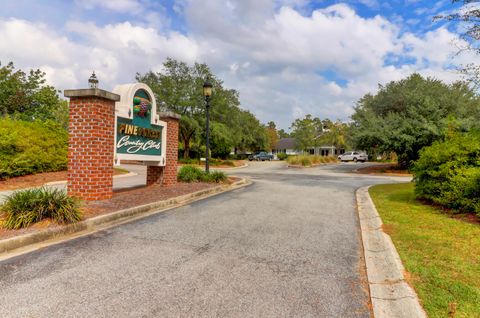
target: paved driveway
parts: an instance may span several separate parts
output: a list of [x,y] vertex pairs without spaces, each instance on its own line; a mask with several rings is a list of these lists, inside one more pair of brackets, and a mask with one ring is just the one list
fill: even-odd
[[354,195],[354,189],[367,184],[403,181],[401,178],[376,178],[346,173],[359,165],[346,164],[308,169],[288,169],[282,163],[260,162],[231,173],[251,177],[254,182],[251,186],[91,235],[0,262],[0,317],[370,317]]

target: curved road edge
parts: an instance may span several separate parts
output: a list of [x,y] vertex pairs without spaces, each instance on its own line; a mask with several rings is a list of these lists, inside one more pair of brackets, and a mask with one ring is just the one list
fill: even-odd
[[247,178],[241,178],[241,179],[229,185],[222,185],[165,200],[126,209],[84,220],[77,223],[64,226],[52,229],[47,229],[32,233],[16,236],[8,239],[0,240],[0,261],[31,252],[38,249],[57,244],[116,226],[170,210],[179,207],[223,193],[235,190],[252,184],[251,180]]
[[356,192],[357,208],[360,222],[361,232],[371,300],[375,318],[415,318],[417,317],[422,318],[427,317],[413,288],[409,286],[404,277],[404,267],[393,243],[389,235],[383,232],[382,227],[383,223],[368,192],[369,186],[359,188]]

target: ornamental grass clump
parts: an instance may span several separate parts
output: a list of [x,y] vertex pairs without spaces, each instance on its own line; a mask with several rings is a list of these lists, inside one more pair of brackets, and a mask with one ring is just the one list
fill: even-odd
[[330,163],[337,162],[336,158],[331,156],[309,155],[299,155],[297,156],[290,156],[287,158],[287,162],[292,165],[301,165],[306,167],[322,163]]
[[78,199],[68,196],[65,191],[56,189],[41,188],[29,189],[15,192],[6,198],[5,202],[0,208],[0,214],[3,220],[3,227],[10,229],[18,229],[26,227],[34,223],[47,219],[51,219],[62,224],[69,223],[73,223],[81,220],[82,215],[80,209],[80,203]]

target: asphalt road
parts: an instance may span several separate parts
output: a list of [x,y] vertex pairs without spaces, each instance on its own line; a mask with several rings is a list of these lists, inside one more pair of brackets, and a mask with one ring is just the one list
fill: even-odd
[[343,164],[306,169],[286,168],[282,163],[260,162],[230,173],[253,178],[253,185],[127,224],[0,262],[0,317],[369,317],[368,295],[354,194],[356,188],[368,184],[405,181],[401,178],[381,178],[348,173],[363,164]]

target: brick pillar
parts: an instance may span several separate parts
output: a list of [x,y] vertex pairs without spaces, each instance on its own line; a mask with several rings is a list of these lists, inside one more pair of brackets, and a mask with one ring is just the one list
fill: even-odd
[[176,184],[177,180],[178,158],[178,147],[179,123],[180,115],[172,112],[160,112],[159,115],[161,120],[167,122],[166,151],[166,167],[148,166],[147,171],[147,185],[156,184],[162,183],[160,184],[167,186]]
[[120,100],[120,96],[100,89],[81,89],[77,90],[65,90],[65,96],[70,97],[68,162],[67,189],[69,195],[73,195],[85,200],[101,200],[111,198],[113,194],[113,173],[114,145],[115,101]]
[[150,185],[157,184],[161,184],[164,170],[164,167],[156,166],[147,166],[147,178],[146,182],[147,186]]

